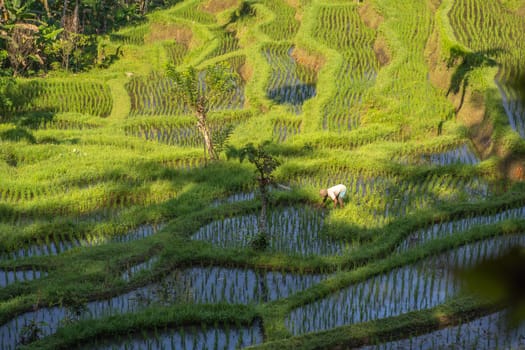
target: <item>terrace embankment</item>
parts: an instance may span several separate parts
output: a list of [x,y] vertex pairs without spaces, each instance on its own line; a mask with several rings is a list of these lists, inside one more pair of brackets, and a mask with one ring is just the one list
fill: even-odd
[[320,54],[311,52],[308,51],[299,47],[294,47],[291,53],[291,57],[299,64],[308,68],[318,73],[321,68],[323,67],[326,62],[325,57]]
[[[499,167],[500,175],[511,180],[523,180],[525,172],[523,156],[513,154],[494,137],[495,128],[494,119],[489,116],[488,106],[489,90],[476,90],[470,86],[467,77],[458,83],[455,78],[462,73],[461,69],[467,58],[459,58],[452,59],[450,54],[442,51],[439,28],[435,27],[427,43],[425,53],[429,69],[428,77],[432,84],[445,93],[455,110],[455,118],[467,128],[469,135],[482,161],[494,155],[500,158]],[[429,5],[435,14],[437,7],[437,1],[430,1]]]
[[233,7],[238,5],[240,2],[240,0],[209,0],[200,8],[204,11],[212,14],[216,14],[225,10]]
[[178,43],[183,45],[186,47],[192,46],[191,45],[193,37],[193,33],[191,29],[185,26],[176,24],[152,23],[150,31],[146,38],[145,37],[146,41],[151,43],[168,40],[174,40]]
[[481,93],[468,89],[466,85],[462,85],[457,92],[453,92],[450,87],[453,74],[457,66],[449,67],[443,58],[444,57],[439,44],[440,38],[436,28],[427,42],[426,51],[426,55],[429,68],[429,79],[433,85],[446,93],[449,100],[453,105],[456,113],[456,120],[462,123],[468,128],[470,137],[474,144],[477,152],[483,160],[494,154],[495,150],[492,141],[493,126],[486,116],[486,108],[484,98]]
[[[377,31],[380,25],[383,23],[384,19],[374,8],[371,2],[367,2],[358,8],[358,12],[361,19],[366,26]],[[381,66],[385,66],[390,62],[391,58],[391,54],[386,41],[379,31],[374,42],[373,49],[375,53],[376,58]]]
[[245,63],[241,65],[238,69],[238,73],[243,81],[249,81],[252,77],[254,73],[254,70],[252,66],[245,62]]

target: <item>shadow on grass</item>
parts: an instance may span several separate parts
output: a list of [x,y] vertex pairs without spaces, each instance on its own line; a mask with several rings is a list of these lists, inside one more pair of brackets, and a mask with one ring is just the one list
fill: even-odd
[[503,49],[497,48],[473,52],[467,52],[458,47],[453,47],[450,51],[450,56],[447,62],[447,67],[450,68],[456,65],[460,61],[461,61],[455,70],[451,78],[450,84],[446,95],[447,97],[451,93],[456,94],[461,91],[461,96],[460,103],[456,111],[457,112],[462,108],[464,101],[466,90],[469,85],[469,73],[473,71],[474,69],[482,67],[495,67],[498,63],[492,57],[504,51]]
[[5,141],[12,141],[19,142],[24,140],[28,142],[28,143],[35,144],[36,140],[32,133],[23,128],[17,127],[16,128],[7,130],[0,133],[0,140]]
[[17,126],[33,129],[37,129],[43,125],[52,121],[55,115],[55,112],[49,111],[44,110],[42,111],[25,113],[18,116],[13,121]]
[[294,106],[302,105],[305,101],[316,96],[316,84],[306,83],[301,84],[282,86],[271,89],[267,91],[267,97],[273,101],[278,104],[290,104]]
[[238,8],[231,14],[228,22],[223,26],[225,27],[229,25],[234,23],[241,22],[248,19],[256,17],[256,10],[252,5],[258,2],[257,1],[251,0],[243,0],[240,4]]

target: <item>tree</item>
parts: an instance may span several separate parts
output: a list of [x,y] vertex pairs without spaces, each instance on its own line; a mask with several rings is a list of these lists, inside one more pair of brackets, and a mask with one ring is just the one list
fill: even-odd
[[32,7],[35,2],[34,0],[26,1],[19,0],[15,1],[8,1],[2,9],[5,21],[0,24],[0,59],[9,61],[10,67],[14,76],[35,72],[44,67],[46,57],[44,52],[47,46],[51,44],[62,30],[51,26],[39,19]]
[[230,16],[229,23],[233,23],[244,20],[244,19],[252,17],[256,14],[255,10],[250,2],[246,0],[243,0],[240,5]]
[[237,149],[232,146],[227,146],[226,154],[228,158],[238,158],[242,163],[245,158],[256,167],[256,179],[258,183],[259,190],[261,197],[261,211],[259,217],[259,237],[253,243],[256,248],[266,248],[268,240],[267,221],[266,214],[269,201],[269,187],[274,181],[272,173],[281,163],[271,155],[268,149],[271,143],[270,141],[265,141],[256,147],[251,143],[246,144],[243,148]]
[[8,58],[13,69],[14,77],[36,67],[43,66],[44,62],[37,42],[38,38],[39,29],[36,25],[24,23],[18,23],[4,27],[8,30],[0,32],[0,37],[6,41],[6,49]]
[[144,19],[145,14],[155,8],[174,5],[182,0],[45,0],[0,0],[0,75],[6,75],[5,72],[15,75],[30,75],[38,73],[42,69],[54,68],[72,69],[77,71],[96,63],[96,39],[92,34],[101,34],[125,25]]
[[209,67],[203,75],[203,79],[201,79],[201,75],[195,68],[191,66],[181,71],[177,71],[175,66],[169,65],[167,69],[168,76],[173,79],[174,88],[173,93],[178,97],[183,100],[187,108],[193,113],[197,120],[197,126],[204,139],[205,152],[207,151],[208,155],[211,160],[218,160],[218,155],[214,146],[207,120],[207,116],[211,104],[227,97],[236,87],[237,75],[227,65],[219,64],[214,66]]
[[0,1],[0,8],[2,12],[2,20],[0,23],[6,24],[11,23],[17,23],[26,22],[30,20],[35,20],[36,16],[32,8],[35,1],[33,0],[12,0],[8,1]]
[[67,72],[72,64],[74,70],[79,70],[96,62],[94,55],[90,55],[89,49],[93,50],[95,43],[94,37],[81,33],[82,30],[79,17],[80,7],[79,0],[75,0],[74,8],[71,13],[65,10],[68,4],[67,0],[64,0],[64,7],[61,21],[62,29],[57,39],[53,41],[46,52],[56,60],[51,67],[58,67],[59,65]]
[[4,23],[8,21],[8,13],[5,4],[4,0],[0,0],[0,23]]

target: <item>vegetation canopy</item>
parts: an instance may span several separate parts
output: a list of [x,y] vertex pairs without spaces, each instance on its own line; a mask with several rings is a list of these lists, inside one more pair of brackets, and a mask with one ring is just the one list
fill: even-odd
[[[519,0],[107,0],[0,0],[0,346],[2,350],[57,349],[209,348],[226,349],[401,349],[444,348],[487,349],[524,347],[523,254],[525,250],[525,1]],[[345,184],[344,206],[322,208],[319,190]]]
[[271,145],[271,141],[265,141],[256,147],[251,142],[239,149],[232,146],[227,146],[226,153],[227,158],[238,158],[241,163],[246,159],[256,167],[256,178],[261,199],[261,211],[259,217],[259,236],[254,239],[253,246],[260,250],[265,248],[268,244],[267,213],[268,209],[270,185],[274,184],[274,178],[272,173],[276,170],[280,163],[268,150]]
[[203,137],[206,150],[211,160],[217,160],[218,156],[210,132],[207,120],[207,116],[210,109],[211,104],[218,101],[228,95],[236,86],[236,80],[234,75],[229,67],[225,65],[215,65],[209,68],[202,74],[191,66],[180,72],[171,64],[167,70],[168,76],[173,79],[173,94],[181,99],[194,115],[197,119],[197,126]]

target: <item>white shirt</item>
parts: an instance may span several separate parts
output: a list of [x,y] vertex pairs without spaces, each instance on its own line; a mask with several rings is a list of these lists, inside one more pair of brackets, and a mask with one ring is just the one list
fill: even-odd
[[341,184],[337,184],[339,185],[336,185],[327,189],[327,193],[329,197],[333,200],[337,200],[336,199],[339,194],[339,193],[343,192],[347,190],[345,185]]

